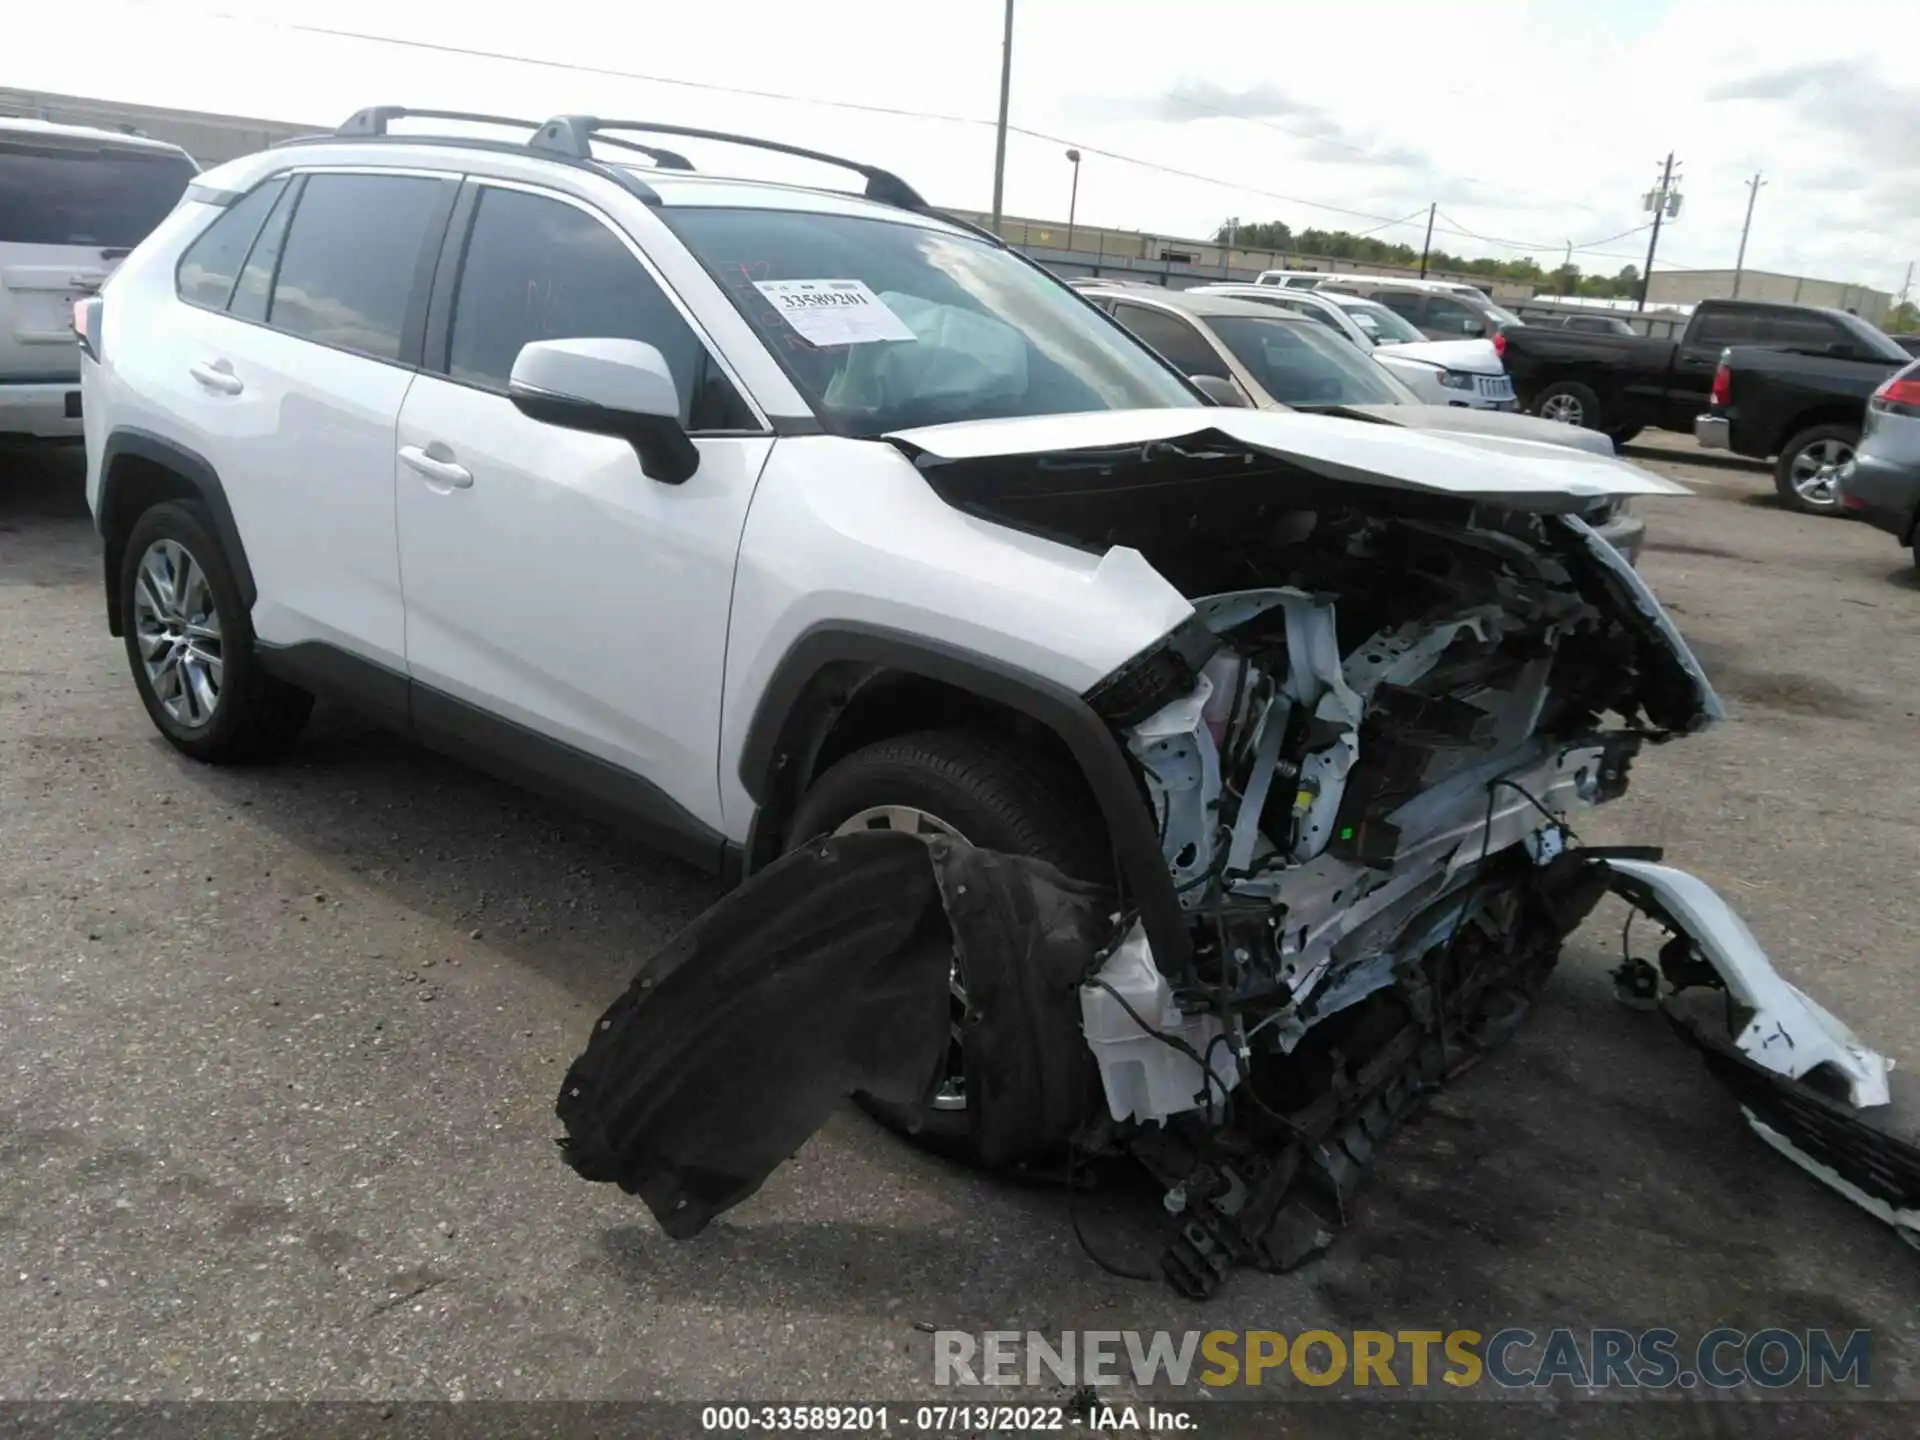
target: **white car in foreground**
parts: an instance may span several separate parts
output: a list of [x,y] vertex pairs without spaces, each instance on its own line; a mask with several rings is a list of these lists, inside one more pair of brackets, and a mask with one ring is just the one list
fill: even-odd
[[1601,892],[1625,892],[1674,934],[1675,984],[1726,985],[1743,1004],[1727,1040],[1782,1084],[1831,1065],[1857,1106],[1885,1099],[1884,1063],[1781,983],[1744,927],[1681,872],[1576,845],[1567,814],[1622,793],[1639,747],[1710,727],[1722,709],[1689,649],[1641,579],[1583,518],[1618,496],[1685,493],[1633,465],[1556,446],[1503,446],[1304,414],[1219,408],[1099,309],[997,240],[943,218],[888,172],[811,154],[864,177],[864,194],[709,176],[632,136],[794,148],[670,126],[555,117],[522,142],[392,134],[400,110],[215,169],[75,317],[82,340],[89,501],[103,538],[108,619],[152,723],[182,753],[217,763],[290,744],[321,690],[517,780],[574,798],[744,885],[635,982],[561,1090],[570,1164],[641,1195],[671,1235],[689,1234],[759,1184],[851,1090],[895,1126],[998,1165],[1048,1165],[1122,1148],[1179,1196],[1178,1280],[1203,1293],[1235,1263],[1290,1265],[1330,1232],[1302,1216],[1345,1200],[1370,1147],[1413,1098],[1510,1029]]
[[1226,295],[1279,308],[1311,318],[1337,332],[1368,353],[1427,404],[1476,409],[1518,410],[1515,390],[1491,339],[1430,340],[1401,316],[1373,299],[1331,291],[1301,289],[1270,285],[1212,284],[1196,287],[1196,292]]

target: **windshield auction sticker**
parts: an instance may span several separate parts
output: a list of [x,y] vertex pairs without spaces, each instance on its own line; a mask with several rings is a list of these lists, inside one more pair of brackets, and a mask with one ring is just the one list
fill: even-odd
[[817,347],[915,340],[915,333],[862,282],[856,279],[754,281],[756,287],[796,332]]

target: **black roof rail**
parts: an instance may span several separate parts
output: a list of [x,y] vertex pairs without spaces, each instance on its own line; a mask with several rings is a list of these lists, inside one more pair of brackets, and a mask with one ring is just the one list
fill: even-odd
[[916,211],[930,211],[927,202],[901,178],[884,169],[837,156],[779,142],[727,132],[637,120],[608,120],[586,115],[560,115],[543,124],[528,143],[532,149],[577,159],[591,158],[591,141],[609,130],[632,131],[705,139],[794,156],[852,171],[865,177],[865,197],[874,201]]
[[415,109],[399,106],[374,106],[357,111],[333,132],[335,136],[359,138],[386,136],[390,120],[406,118],[434,119],[500,125],[538,131],[541,123],[520,118],[472,112],[428,109]]

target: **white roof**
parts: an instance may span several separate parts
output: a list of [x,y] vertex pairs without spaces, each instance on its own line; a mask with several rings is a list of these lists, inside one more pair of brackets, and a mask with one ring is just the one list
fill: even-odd
[[186,152],[176,145],[149,137],[85,126],[61,124],[24,117],[0,115],[0,133],[48,139],[77,141],[132,150],[141,150],[185,156]]

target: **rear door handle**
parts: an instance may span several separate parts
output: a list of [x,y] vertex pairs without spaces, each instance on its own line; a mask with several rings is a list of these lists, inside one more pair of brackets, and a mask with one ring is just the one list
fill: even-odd
[[406,445],[399,448],[398,455],[403,462],[426,478],[431,486],[441,489],[462,489],[471,487],[474,478],[469,470],[453,461],[436,457],[420,446]]
[[226,395],[238,395],[244,390],[244,383],[232,372],[231,363],[223,360],[189,365],[189,374],[204,387]]

